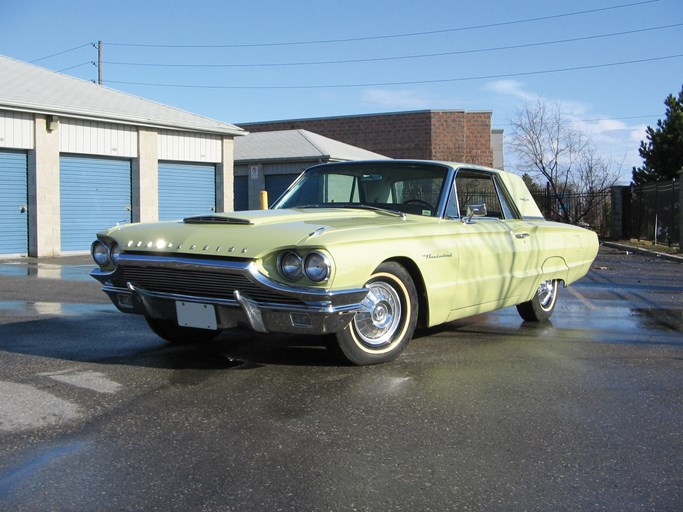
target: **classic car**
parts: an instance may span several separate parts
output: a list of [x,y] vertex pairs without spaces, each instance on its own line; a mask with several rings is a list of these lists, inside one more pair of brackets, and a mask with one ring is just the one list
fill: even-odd
[[211,340],[224,330],[240,326],[260,332],[320,335],[345,361],[359,365],[393,361],[405,348],[417,327],[428,327],[514,305],[524,321],[546,321],[554,310],[559,289],[585,276],[598,251],[596,233],[578,227],[545,220],[521,178],[510,173],[474,165],[428,161],[386,160],[322,164],[306,169],[269,210],[217,213],[168,222],[127,224],[98,234],[91,253],[98,267],[91,273],[121,312],[143,315],[154,332],[171,343]]

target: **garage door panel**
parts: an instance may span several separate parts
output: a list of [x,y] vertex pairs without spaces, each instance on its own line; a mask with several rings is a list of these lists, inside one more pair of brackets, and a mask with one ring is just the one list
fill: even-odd
[[89,249],[96,233],[120,223],[131,221],[131,165],[129,160],[124,160],[79,156],[61,156],[60,161],[61,243],[61,251],[81,251]]
[[27,187],[27,157],[26,152],[7,150],[0,150],[0,254],[27,254],[28,240]]
[[171,163],[165,162],[159,164],[159,220],[175,220],[194,215],[210,213],[215,210],[216,194],[215,169],[214,165]]

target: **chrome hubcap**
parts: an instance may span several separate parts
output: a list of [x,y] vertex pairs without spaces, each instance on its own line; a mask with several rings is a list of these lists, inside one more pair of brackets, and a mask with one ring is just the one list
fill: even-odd
[[393,337],[399,326],[401,317],[401,303],[398,294],[393,287],[383,281],[375,281],[368,286],[369,292],[362,302],[363,310],[355,315],[354,322],[358,335],[362,342],[373,347],[377,347],[391,342]]
[[538,292],[539,303],[544,310],[551,306],[552,306],[555,290],[555,283],[551,280],[547,280],[549,281],[542,282],[539,287]]

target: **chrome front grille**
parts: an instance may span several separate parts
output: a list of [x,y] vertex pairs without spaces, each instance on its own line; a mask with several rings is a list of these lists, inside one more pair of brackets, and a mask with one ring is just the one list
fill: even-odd
[[249,280],[246,276],[236,273],[217,272],[208,270],[178,269],[173,268],[121,266],[119,275],[111,281],[114,286],[125,288],[129,282],[133,285],[150,291],[222,299],[234,299],[233,292],[236,290],[256,301],[280,304],[303,304],[300,300],[265,289]]

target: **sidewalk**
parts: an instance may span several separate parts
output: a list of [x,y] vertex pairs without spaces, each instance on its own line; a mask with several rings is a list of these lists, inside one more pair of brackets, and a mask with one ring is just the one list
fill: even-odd
[[683,263],[683,255],[675,255],[659,252],[644,248],[636,247],[626,244],[617,242],[605,241],[600,243],[605,246],[624,251],[628,253],[634,253],[651,256],[681,263]]

